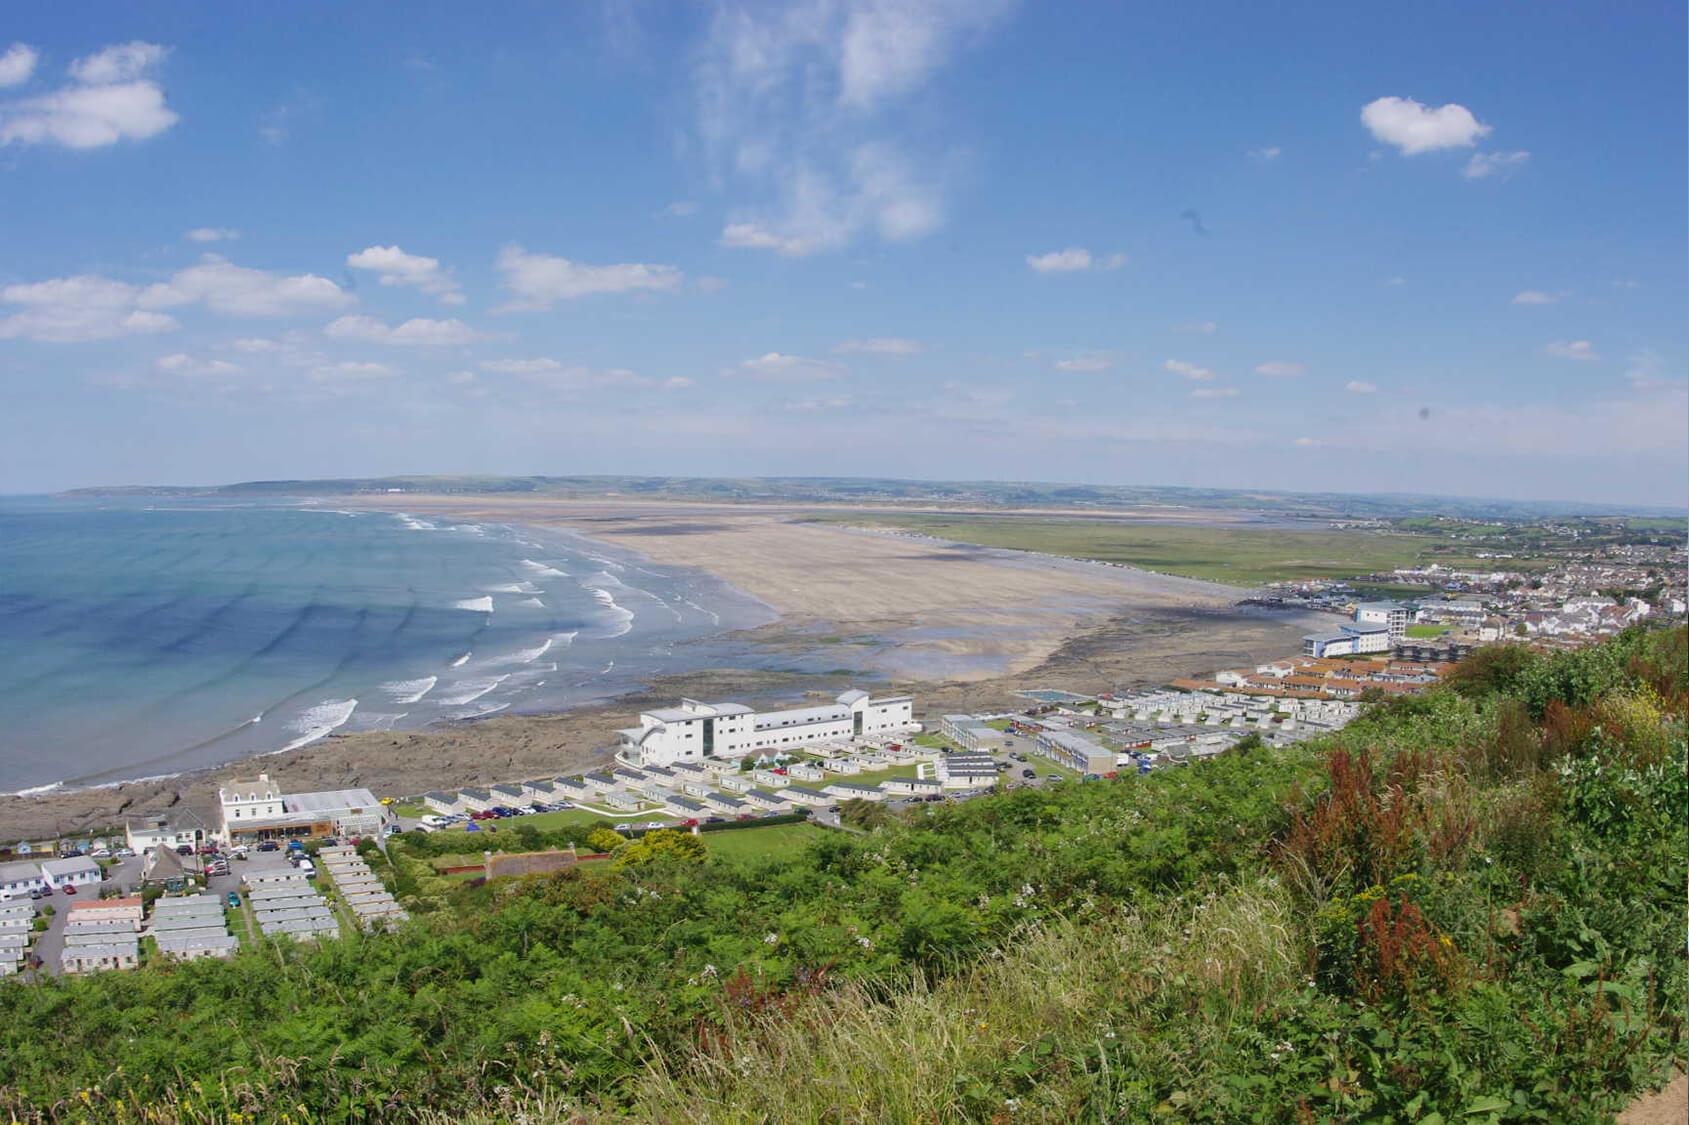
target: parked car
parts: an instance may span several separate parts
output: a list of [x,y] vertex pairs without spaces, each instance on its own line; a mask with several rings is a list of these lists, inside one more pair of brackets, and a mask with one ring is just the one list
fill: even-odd
[[640,826],[647,830],[653,830],[671,827],[665,822],[655,821],[651,821]]
[[1023,777],[1028,778],[1036,778],[1036,770],[1028,768],[1021,771]]
[[265,840],[257,845],[257,850],[261,852],[273,852],[279,850],[279,845],[274,841]]
[[61,889],[62,893],[66,895],[74,895],[78,893],[75,885],[66,883]]
[[99,848],[89,853],[89,858],[100,859],[112,858],[112,852],[107,848]]
[[195,852],[191,845],[180,845],[175,849],[178,855],[186,856],[190,856]]
[[34,899],[50,898],[52,893],[51,888],[42,887],[38,887],[29,892],[31,898]]

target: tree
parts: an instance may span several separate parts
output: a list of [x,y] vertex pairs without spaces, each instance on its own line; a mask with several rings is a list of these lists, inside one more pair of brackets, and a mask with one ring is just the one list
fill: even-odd
[[639,866],[656,862],[663,859],[674,859],[701,864],[707,857],[707,849],[701,838],[690,833],[671,829],[661,829],[647,833],[639,839],[629,842],[617,851],[614,862],[617,867]]
[[609,828],[596,828],[588,834],[585,843],[595,852],[612,852],[622,846],[626,841],[624,837]]
[[841,822],[864,831],[869,831],[892,824],[895,820],[890,811],[878,802],[861,799],[850,799],[841,803],[839,815]]

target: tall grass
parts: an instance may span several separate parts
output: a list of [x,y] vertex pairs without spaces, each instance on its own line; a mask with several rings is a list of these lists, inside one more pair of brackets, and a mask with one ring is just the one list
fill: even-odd
[[[830,1123],[1119,1120],[1120,1099],[1140,1067],[1193,1075],[1222,1065],[1205,1066],[1204,1042],[1218,1050],[1275,996],[1296,986],[1303,945],[1287,897],[1274,880],[1262,880],[1131,911],[1049,921],[1023,930],[991,955],[938,974],[914,974],[893,985],[846,981],[784,1004],[745,994],[683,1055],[655,1055],[630,1089],[631,1112],[614,1118],[658,1122],[820,1122]],[[590,1111],[535,1091],[482,1116],[441,1115],[434,1124],[524,1120],[536,1125],[597,1119]],[[1167,1040],[1157,1034],[1168,1017],[1185,1023],[1177,1058],[1138,1058]]]

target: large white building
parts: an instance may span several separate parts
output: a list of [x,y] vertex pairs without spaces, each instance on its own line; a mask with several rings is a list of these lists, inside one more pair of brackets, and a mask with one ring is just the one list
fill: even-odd
[[265,772],[253,779],[228,781],[219,790],[222,838],[230,842],[297,836],[369,835],[378,833],[389,818],[388,811],[367,788],[332,791],[285,794]]
[[707,703],[683,698],[678,706],[641,713],[639,727],[621,730],[620,759],[632,766],[664,766],[679,762],[718,758],[738,759],[753,752],[791,750],[820,743],[864,736],[887,736],[918,730],[912,714],[912,696],[872,699],[867,692],[853,689],[840,694],[834,704],[761,712],[739,703]]

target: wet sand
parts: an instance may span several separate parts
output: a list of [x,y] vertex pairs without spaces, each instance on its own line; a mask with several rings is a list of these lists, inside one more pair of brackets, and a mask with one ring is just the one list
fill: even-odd
[[369,732],[333,737],[305,748],[170,779],[24,798],[0,798],[0,838],[40,839],[122,826],[123,820],[185,807],[211,819],[219,781],[266,770],[288,791],[368,787],[380,797],[578,772],[609,758],[617,728],[635,724],[638,710],[688,696],[781,705],[828,698],[854,683],[917,695],[917,716],[1024,706],[1014,692],[1045,686],[1088,692],[1152,687],[1181,676],[1265,661],[1297,650],[1300,634],[1323,623],[1307,615],[1271,615],[1231,608],[1237,589],[1129,570],[793,522],[802,513],[701,505],[406,499],[387,506],[464,518],[565,526],[642,552],[662,562],[698,566],[767,601],[783,614],[780,621],[742,635],[767,653],[804,656],[803,666],[835,669],[824,674],[714,668],[653,681],[644,692],[558,715],[503,715],[416,732]]

